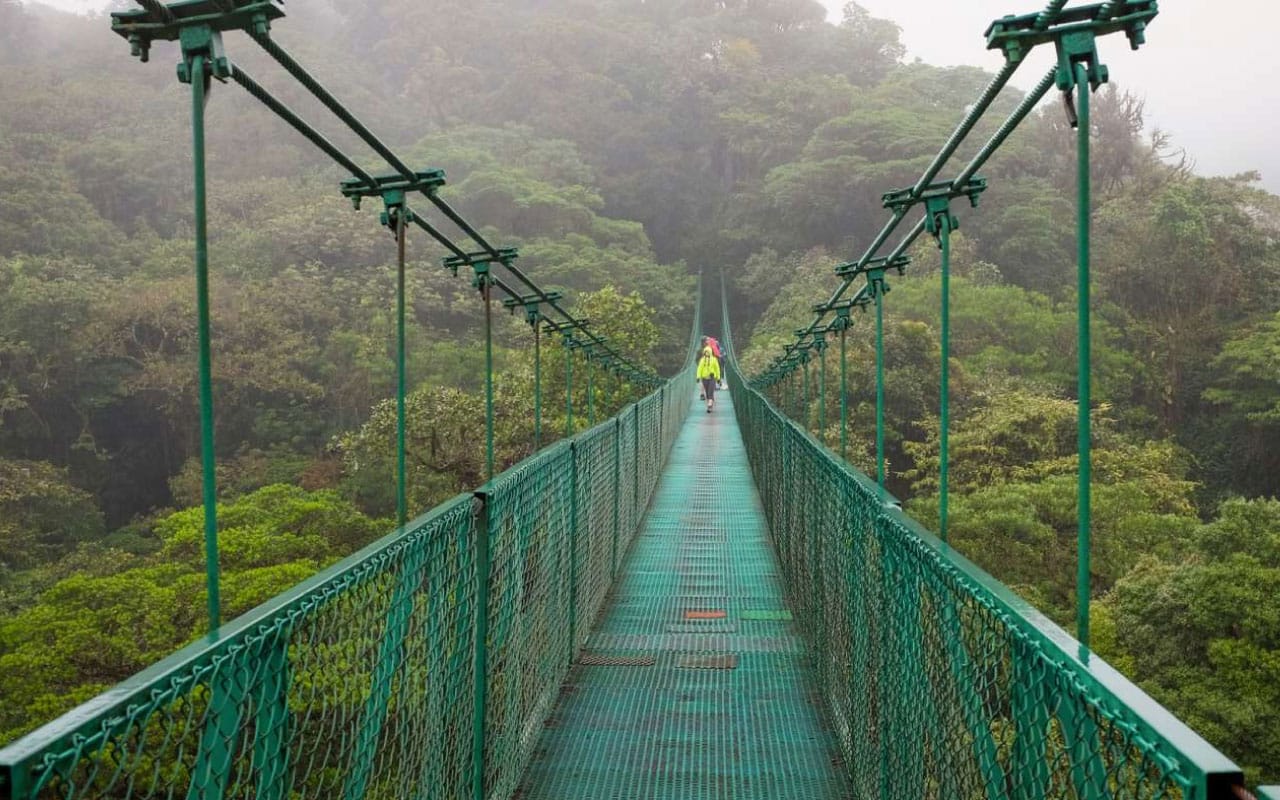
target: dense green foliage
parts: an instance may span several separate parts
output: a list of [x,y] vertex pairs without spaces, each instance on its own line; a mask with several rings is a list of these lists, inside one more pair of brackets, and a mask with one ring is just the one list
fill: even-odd
[[[831,265],[859,253],[884,219],[880,194],[914,180],[989,76],[978,70],[903,63],[896,27],[850,3],[837,26],[811,0],[392,0],[370,5],[317,0],[278,23],[276,36],[415,166],[447,169],[449,199],[498,243],[521,246],[521,265],[546,286],[558,288],[630,357],[669,371],[682,356],[695,272],[725,270],[744,364],[761,366],[832,289]],[[199,477],[185,88],[173,81],[171,47],[139,65],[101,17],[74,17],[0,0],[0,429],[0,694],[11,698],[0,734],[21,732],[189,640],[202,620],[197,510]],[[1109,85],[1095,99],[1096,614],[1100,650],[1258,776],[1280,779],[1275,501],[1280,463],[1280,203],[1251,179],[1195,177],[1163,134],[1145,135],[1141,103]],[[215,86],[210,107],[211,239],[218,451],[228,616],[248,608],[382,531],[393,503],[393,243],[368,211],[356,214],[335,192],[340,173],[236,87]],[[959,548],[1062,621],[1074,613],[1074,155],[1059,109],[1033,115],[984,171],[992,184],[954,241],[952,539]],[[474,290],[438,267],[440,252],[417,236],[410,240],[410,511],[422,510],[483,477],[481,316]],[[889,466],[893,488],[924,521],[936,515],[938,251],[925,241],[887,300]],[[521,460],[532,448],[532,337],[520,317],[497,317],[499,465]],[[849,334],[852,461],[871,469],[874,410],[869,327],[861,318]],[[228,36],[229,56],[310,119],[318,108],[242,37]],[[563,434],[563,350],[552,337],[542,342],[544,442]],[[591,403],[599,420],[636,396],[631,388],[601,378]],[[580,370],[573,405],[581,427],[589,407]]]

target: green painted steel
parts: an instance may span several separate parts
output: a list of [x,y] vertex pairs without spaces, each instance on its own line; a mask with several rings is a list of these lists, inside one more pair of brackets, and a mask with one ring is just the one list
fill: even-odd
[[[717,393],[715,412],[708,414],[698,407],[663,429],[680,433],[608,603],[567,678],[517,795],[522,800],[597,800],[610,797],[661,800],[807,800],[850,797],[835,739],[822,714],[816,677],[797,623],[787,613],[786,598],[734,414],[735,392]],[[692,382],[669,386],[683,404],[697,398]]]
[[843,459],[847,459],[848,418],[847,357],[846,341],[847,335],[847,327],[843,325],[840,329],[840,454]]
[[883,299],[886,289],[882,276],[872,282],[875,310],[876,412],[876,455],[877,481],[882,490],[885,484],[884,378],[883,315]]
[[939,534],[945,543],[948,539],[949,469],[950,390],[950,295],[951,227],[949,219],[944,218],[939,227],[939,239],[941,250],[940,358],[939,477]]
[[565,355],[565,427],[564,436],[567,438],[572,436],[574,431],[572,394],[573,390],[572,338],[570,334],[566,333],[562,342]]
[[202,29],[195,32],[203,39],[206,34],[209,40],[193,43],[190,36],[183,43],[185,52],[195,51],[186,60],[192,87],[192,112],[195,263],[196,277],[202,476],[202,495],[204,519],[207,608],[210,633],[218,628],[221,620],[219,560],[217,538],[217,524],[216,455],[214,447],[214,426],[212,389],[208,265],[205,125],[204,116],[208,87],[206,55],[203,50],[213,34]]
[[814,344],[819,353],[819,396],[818,433],[820,441],[825,445],[827,440],[826,433],[826,360],[825,356],[826,346],[825,335],[820,332],[815,334]]
[[494,476],[494,381],[492,335],[492,306],[491,297],[493,284],[490,279],[487,263],[483,272],[480,271],[480,265],[476,265],[477,275],[484,304],[485,336],[484,348],[485,354],[485,396],[486,418],[486,477],[491,481]]
[[1078,126],[1077,135],[1077,175],[1078,207],[1077,230],[1078,264],[1077,299],[1078,333],[1078,509],[1077,578],[1077,635],[1083,651],[1088,651],[1089,641],[1091,495],[1091,418],[1090,373],[1091,369],[1089,264],[1090,260],[1090,162],[1089,158],[1090,120],[1090,86],[1085,65],[1077,64],[1074,68],[1076,72]]
[[594,385],[593,381],[594,373],[591,352],[587,348],[585,355],[586,386],[588,427],[594,427],[596,422],[595,417],[594,394]]
[[[397,242],[397,283],[396,306],[397,327],[396,340],[397,389],[396,396],[397,410],[396,455],[397,523],[402,529],[407,523],[406,430],[406,391],[407,387],[406,342],[406,282],[405,263],[407,232],[406,208],[401,204],[395,208],[394,225]],[[389,216],[393,207],[388,206]]]
[[1021,599],[901,512],[896,500],[776,409],[762,393],[746,384],[731,356],[727,368],[736,412],[781,569],[790,609],[801,626],[856,797],[1023,798],[1228,798],[1241,781],[1240,769],[1102,660],[1082,657],[1079,643]]
[[541,332],[535,310],[535,315],[532,324],[534,332],[534,435],[534,452],[540,450],[542,446],[542,418],[541,407],[542,403],[541,356]]

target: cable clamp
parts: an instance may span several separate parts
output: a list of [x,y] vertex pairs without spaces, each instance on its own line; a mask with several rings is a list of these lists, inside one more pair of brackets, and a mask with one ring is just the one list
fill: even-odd
[[484,265],[486,274],[489,265],[496,262],[509,267],[512,262],[518,258],[518,249],[513,247],[499,248],[493,251],[482,251],[449,256],[442,259],[443,266],[451,271],[456,278],[460,266],[471,266],[475,271],[479,265]]

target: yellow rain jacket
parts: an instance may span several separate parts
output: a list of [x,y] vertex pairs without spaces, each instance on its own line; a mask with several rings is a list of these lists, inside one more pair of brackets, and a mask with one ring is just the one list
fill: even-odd
[[714,355],[712,350],[709,346],[703,349],[701,357],[698,364],[697,377],[700,380],[711,378],[718,382],[721,377],[721,373],[719,361]]

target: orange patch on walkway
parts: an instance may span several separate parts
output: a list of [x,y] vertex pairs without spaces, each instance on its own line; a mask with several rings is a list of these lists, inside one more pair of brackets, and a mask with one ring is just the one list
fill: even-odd
[[724,619],[727,615],[726,611],[719,609],[713,610],[686,610],[685,615],[685,619],[698,620]]

